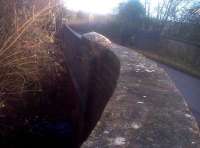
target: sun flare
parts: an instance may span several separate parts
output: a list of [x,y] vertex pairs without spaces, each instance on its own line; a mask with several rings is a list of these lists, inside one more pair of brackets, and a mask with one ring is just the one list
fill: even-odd
[[76,11],[83,11],[88,13],[99,14],[107,14],[112,13],[113,9],[117,7],[119,4],[120,3],[124,1],[125,0],[63,0],[65,6],[69,9]]

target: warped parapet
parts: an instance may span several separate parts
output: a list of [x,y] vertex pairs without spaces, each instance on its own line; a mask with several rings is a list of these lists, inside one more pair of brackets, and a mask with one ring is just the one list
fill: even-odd
[[[72,123],[76,126],[76,133],[75,138],[77,143],[81,144],[89,135],[96,124],[100,118],[103,111],[109,99],[112,95],[116,86],[116,85],[120,70],[120,63],[118,59],[112,51],[110,50],[111,46],[111,41],[102,35],[94,32],[88,33],[81,35],[75,32],[67,26],[63,26],[58,35],[59,40],[64,54],[66,67],[67,67],[73,88],[76,93],[76,96],[69,96],[66,98],[70,103],[71,99],[76,104],[76,108],[80,108],[80,110],[76,111],[77,115],[71,116]],[[71,89],[72,88],[70,84]]]

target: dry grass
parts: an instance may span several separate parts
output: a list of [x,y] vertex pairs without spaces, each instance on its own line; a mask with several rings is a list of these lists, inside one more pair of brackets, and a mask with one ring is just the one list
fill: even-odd
[[158,62],[165,64],[169,66],[171,66],[171,67],[183,72],[198,78],[200,78],[200,68],[196,67],[194,67],[194,66],[190,64],[184,63],[182,61],[173,59],[174,58],[170,58],[164,57],[158,54],[150,52],[146,52],[141,50],[133,49],[140,53],[149,58]]
[[37,13],[36,13],[21,25],[13,34],[9,36],[0,49],[0,108],[6,108],[8,104],[7,105],[7,100],[12,99],[22,99],[24,94],[30,93],[31,95],[42,92],[42,88],[41,84],[44,78],[50,79],[54,76],[58,66],[62,67],[55,60],[55,45],[53,45],[53,39],[52,30],[48,29],[54,25],[55,25],[52,17],[52,12],[57,10],[56,6],[51,7],[47,6]]

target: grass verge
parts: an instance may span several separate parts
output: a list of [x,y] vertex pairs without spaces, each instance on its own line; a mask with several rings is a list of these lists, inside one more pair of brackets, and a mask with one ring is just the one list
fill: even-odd
[[166,57],[164,57],[155,53],[151,53],[146,51],[144,51],[137,49],[133,49],[147,57],[148,58],[149,58],[158,62],[169,66],[173,68],[188,74],[198,78],[200,78],[200,68],[197,68],[191,65],[185,63],[179,62],[181,61],[176,61],[172,59],[170,59]]

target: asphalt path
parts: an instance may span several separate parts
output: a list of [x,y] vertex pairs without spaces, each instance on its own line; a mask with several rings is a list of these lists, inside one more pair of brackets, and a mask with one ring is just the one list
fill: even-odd
[[200,126],[200,79],[197,78],[190,75],[189,75],[177,70],[165,65],[161,64],[159,64],[161,67],[165,69],[168,74],[174,82],[176,85],[176,86],[180,91],[185,98],[192,112],[199,124]]

